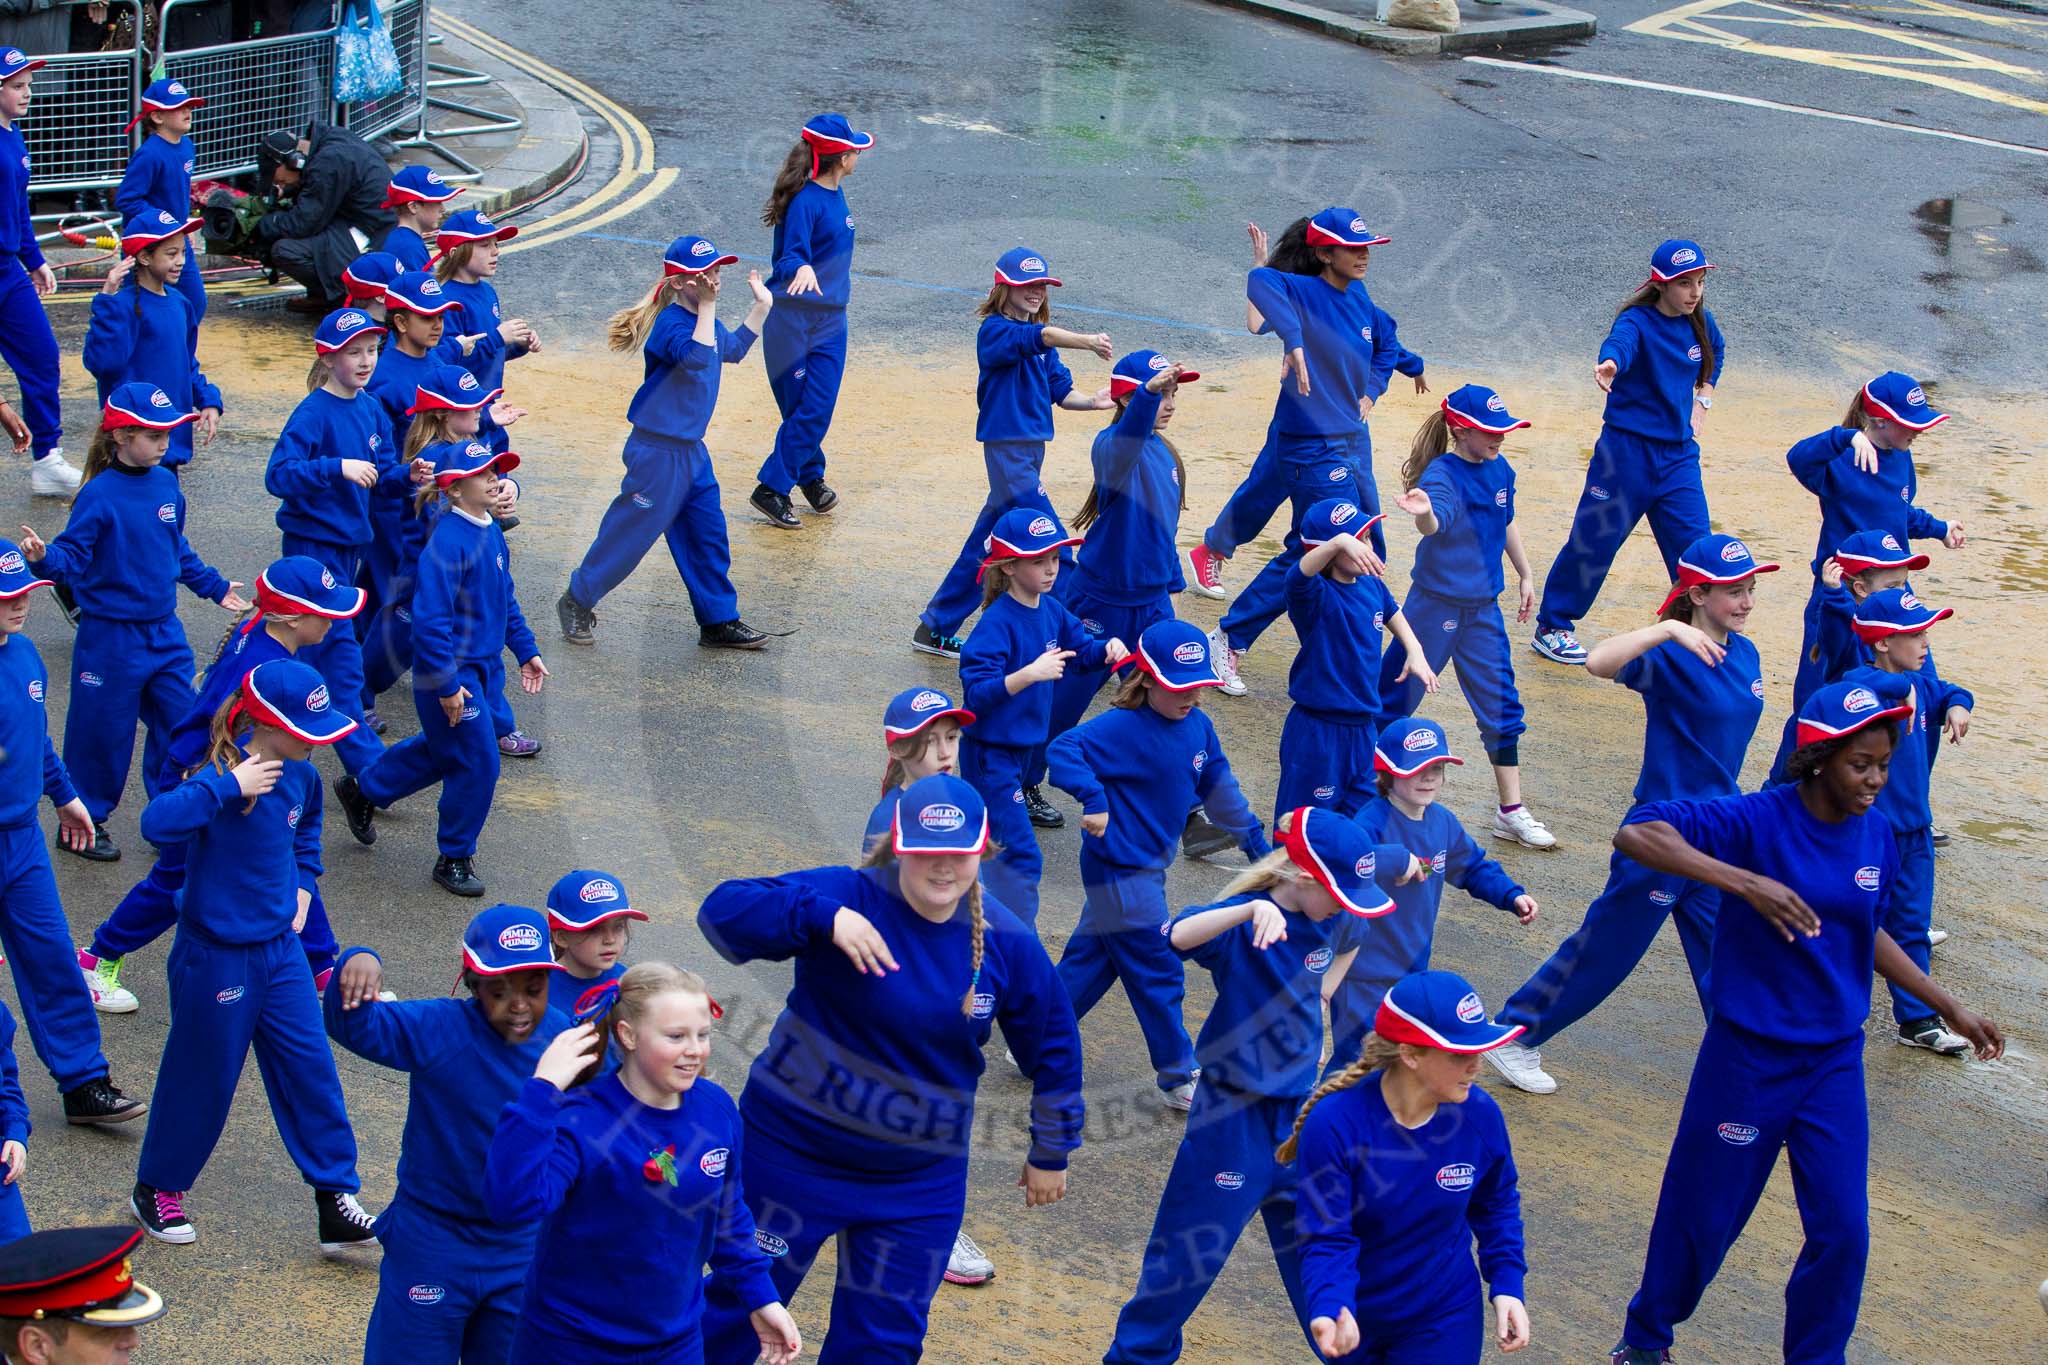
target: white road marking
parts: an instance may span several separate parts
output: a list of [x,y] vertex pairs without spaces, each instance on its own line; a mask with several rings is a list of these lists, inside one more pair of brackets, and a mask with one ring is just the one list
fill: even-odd
[[918,115],[916,120],[922,124],[953,130],[1015,138],[1019,136],[988,123],[970,120],[946,114]]

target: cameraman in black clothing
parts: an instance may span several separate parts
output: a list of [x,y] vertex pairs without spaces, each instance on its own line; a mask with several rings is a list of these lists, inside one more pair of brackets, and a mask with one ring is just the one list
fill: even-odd
[[283,129],[263,135],[257,150],[259,179],[263,190],[274,189],[288,204],[263,216],[254,227],[255,244],[264,263],[305,284],[308,296],[287,306],[294,311],[323,315],[343,303],[342,272],[360,253],[378,248],[397,220],[383,204],[390,176],[389,166],[366,141],[345,129],[314,121],[302,136]]

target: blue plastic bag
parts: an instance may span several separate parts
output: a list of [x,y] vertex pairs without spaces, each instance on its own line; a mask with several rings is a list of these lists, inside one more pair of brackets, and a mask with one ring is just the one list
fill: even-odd
[[365,0],[366,17],[353,4],[344,10],[336,36],[334,95],[336,102],[346,104],[376,100],[399,92],[404,86],[404,74],[390,32],[375,0]]

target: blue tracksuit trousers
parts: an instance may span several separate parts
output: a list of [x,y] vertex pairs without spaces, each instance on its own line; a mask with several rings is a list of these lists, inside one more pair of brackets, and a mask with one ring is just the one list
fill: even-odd
[[[1028,507],[1058,518],[1041,480],[1045,448],[1043,442],[1029,441],[983,442],[983,452],[990,491],[955,560],[920,617],[936,636],[954,636],[981,605],[981,585],[977,577],[987,553],[985,541],[998,518],[1017,507]],[[1062,567],[1070,567],[1073,561],[1071,548],[1061,550]]]
[[1007,907],[1028,925],[1036,928],[1042,855],[1024,804],[1022,789],[1025,768],[1032,758],[1033,749],[978,743],[963,735],[959,753],[960,776],[977,790],[987,809],[991,837],[1001,850],[994,858],[983,860],[981,873],[984,884]]
[[1298,1322],[1305,1322],[1295,1225],[1296,1167],[1278,1163],[1274,1150],[1290,1134],[1301,1097],[1279,1099],[1240,1092],[1206,1081],[1197,1087],[1195,1102],[1164,1188],[1134,1294],[1121,1310],[1104,1365],[1166,1365],[1181,1358],[1182,1327],[1199,1306],[1254,1214],[1263,1218],[1279,1274]]
[[389,583],[390,596],[379,606],[360,642],[365,676],[365,706],[394,686],[410,668],[412,653],[412,620],[410,604],[416,581],[409,571]]
[[1653,440],[1605,427],[1597,441],[1568,538],[1546,576],[1537,623],[1538,632],[1573,628],[1592,606],[1619,549],[1638,522],[1647,517],[1664,563],[1668,581],[1676,581],[1678,557],[1690,543],[1712,531],[1702,480],[1697,441],[1670,442]]
[[[384,753],[384,745],[361,721],[366,678],[362,646],[351,623],[335,623],[321,643],[300,649],[295,657],[316,669],[327,683],[333,706],[360,724],[332,747],[345,770],[359,778]],[[340,583],[356,583],[362,571],[363,548],[309,539],[287,533],[282,538],[283,555],[305,555],[324,565]]]
[[14,372],[21,394],[20,414],[32,434],[31,455],[38,460],[64,443],[59,393],[61,356],[45,306],[36,293],[32,280],[16,258],[0,261],[0,358]]
[[505,1365],[515,1359],[571,1359],[557,1355],[513,1356],[513,1331],[524,1296],[524,1282],[534,1249],[529,1228],[509,1238],[505,1229],[454,1219],[406,1198],[403,1188],[377,1220],[376,1233],[383,1248],[378,1288],[366,1336],[363,1365],[459,1365]]
[[191,1190],[222,1133],[248,1053],[253,1047],[276,1125],[295,1166],[315,1190],[354,1192],[360,1188],[355,1167],[356,1146],[311,974],[295,935],[285,932],[261,943],[232,945],[209,940],[188,923],[181,925],[166,963],[172,1020],[157,1078],[156,1093],[176,1100],[152,1107],[139,1161],[138,1180],[162,1190]]
[[1163,871],[1120,867],[1097,858],[1084,848],[1080,856],[1085,900],[1076,926],[1055,969],[1070,998],[1077,1024],[1118,982],[1122,983],[1146,1044],[1159,1088],[1166,1091],[1192,1080],[1196,1073],[1194,1050],[1184,1023],[1185,968],[1163,931],[1170,918]]
[[[1447,662],[1455,665],[1457,680],[1477,724],[1485,751],[1494,763],[1514,753],[1517,739],[1527,728],[1514,677],[1511,647],[1498,603],[1461,604],[1412,588],[1401,609],[1423,648],[1424,658],[1432,671],[1441,674]],[[1419,678],[1395,681],[1408,660],[1405,646],[1397,639],[1390,641],[1383,658],[1380,682],[1382,705],[1378,730],[1414,713],[1426,693]],[[1505,758],[1511,764],[1518,761],[1518,755]]]
[[783,419],[770,452],[758,474],[759,482],[780,493],[824,477],[826,458],[821,446],[831,422],[844,372],[847,344],[847,325],[844,310],[808,308],[781,299],[764,324],[761,342],[771,390]]
[[98,1020],[78,968],[71,937],[40,825],[33,821],[0,829],[0,943],[13,976],[22,1017],[32,1046],[62,1092],[108,1075],[108,1063],[102,1051]]
[[[1095,640],[1118,639],[1134,652],[1144,629],[1157,621],[1174,619],[1172,596],[1166,593],[1141,606],[1124,606],[1104,602],[1081,590],[1068,588],[1064,578],[1055,583],[1054,593]],[[1047,745],[1079,724],[1103,683],[1114,674],[1108,665],[1092,669],[1080,668],[1077,660],[1069,660],[1062,677],[1050,685],[1053,689]],[[1034,749],[1026,769],[1024,786],[1036,786],[1043,782],[1046,773],[1045,744]]]
[[1378,731],[1374,722],[1294,705],[1284,721],[1279,750],[1279,772],[1274,819],[1303,806],[1320,806],[1350,817],[1375,796],[1374,745]]
[[[124,896],[110,916],[95,929],[89,950],[97,957],[121,958],[146,947],[175,926],[186,877],[186,845],[174,844],[161,849],[148,872]],[[321,895],[314,891],[306,921],[299,937],[314,976],[332,967],[339,949]]]
[[[1316,503],[1334,497],[1353,499],[1369,516],[1378,515],[1379,501],[1372,473],[1370,437],[1363,433],[1352,439],[1275,435],[1275,447],[1280,481],[1292,503],[1292,518],[1283,553],[1262,567],[1257,576],[1240,593],[1223,616],[1220,624],[1230,647],[1245,651],[1286,608],[1286,576],[1300,560],[1299,528],[1306,511]],[[1376,524],[1368,536],[1375,552],[1385,559],[1385,541],[1381,526]]]
[[619,494],[607,508],[596,536],[568,583],[572,598],[590,609],[632,573],[658,538],[664,539],[685,585],[699,627],[732,622],[739,617],[737,595],[729,576],[731,558],[720,492],[711,458],[702,441],[673,441],[634,429],[621,452],[626,469]]
[[[1888,899],[1882,911],[1880,925],[1923,972],[1929,971],[1931,960],[1930,930],[1935,876],[1935,858],[1931,826],[1907,833],[1894,833],[1899,857],[1898,869],[1888,889]],[[1899,987],[1886,982],[1892,998],[1894,1019],[1899,1023],[1922,1020],[1935,1015],[1936,1011]]]
[[73,696],[66,715],[63,757],[77,791],[95,822],[104,821],[116,807],[125,788],[133,758],[135,725],[139,719],[145,727],[143,771],[146,794],[155,797],[171,731],[193,706],[194,659],[176,615],[149,622],[118,621],[87,615],[81,619],[73,654]]
[[30,1235],[33,1230],[17,1183],[0,1187],[0,1245],[13,1242]]
[[1703,884],[1656,872],[1618,853],[1611,854],[1609,879],[1580,926],[1506,1003],[1497,1017],[1501,1024],[1522,1024],[1528,1031],[1517,1041],[1537,1048],[1598,1006],[1626,979],[1647,952],[1667,917],[1676,918],[1678,934],[1705,1013],[1708,975],[1720,892]]
[[1274,428],[1270,422],[1265,441],[1245,477],[1231,494],[1215,520],[1204,534],[1202,543],[1214,553],[1225,558],[1233,557],[1239,548],[1259,535],[1288,496],[1285,483],[1281,477]]
[[1868,1109],[1864,1083],[1862,1031],[1825,1048],[1769,1040],[1718,1020],[1706,1032],[1687,1093],[1659,1197],[1641,1286],[1629,1306],[1623,1341],[1651,1351],[1670,1347],[1676,1326],[1688,1319],[1754,1210],[1782,1150],[1786,1152],[1805,1239],[1786,1289],[1783,1358],[1788,1365],[1840,1365],[1855,1325],[1868,1255]]
[[438,805],[438,847],[442,857],[473,858],[498,782],[501,760],[492,718],[492,697],[502,706],[505,677],[501,658],[461,664],[457,682],[470,692],[458,724],[450,726],[436,693],[415,688],[413,695],[421,732],[384,751],[379,759],[356,776],[364,795],[382,809],[438,783],[441,789]]

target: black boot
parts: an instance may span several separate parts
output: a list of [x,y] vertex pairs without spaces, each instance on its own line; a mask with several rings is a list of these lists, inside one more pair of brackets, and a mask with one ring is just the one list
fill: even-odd
[[1236,846],[1236,838],[1211,822],[1199,809],[1190,813],[1182,834],[1182,850],[1185,857],[1200,859],[1224,852]]
[[360,843],[366,846],[374,844],[376,837],[374,822],[376,811],[375,805],[362,792],[356,777],[345,774],[335,782],[333,790],[343,810],[351,835]]
[[770,524],[782,529],[794,530],[801,529],[801,522],[792,509],[790,501],[786,494],[775,491],[764,484],[759,484],[750,496],[749,502]]
[[1044,796],[1037,785],[1023,787],[1024,802],[1029,821],[1035,827],[1047,829],[1059,829],[1064,827],[1065,822],[1063,814]]
[[374,1242],[374,1217],[362,1208],[352,1193],[321,1190],[314,1192],[318,1217],[318,1239],[322,1252],[331,1255]]
[[148,1113],[148,1104],[124,1093],[104,1075],[64,1093],[62,1099],[66,1119],[69,1124],[108,1126],[128,1122]]
[[595,613],[575,599],[566,588],[556,604],[561,633],[566,642],[586,647],[594,644]]
[[801,485],[800,489],[812,512],[816,514],[827,514],[839,503],[839,495],[820,478]]
[[700,630],[700,647],[757,650],[764,648],[769,637],[747,625],[743,621],[736,619],[731,621],[705,626]]
[[59,846],[79,857],[93,862],[111,862],[120,860],[121,854],[103,823],[95,822],[93,842],[82,849],[73,848],[60,842]]
[[476,872],[473,858],[454,858],[443,856],[438,858],[432,876],[435,882],[453,894],[468,898],[481,897],[485,892],[485,885]]

